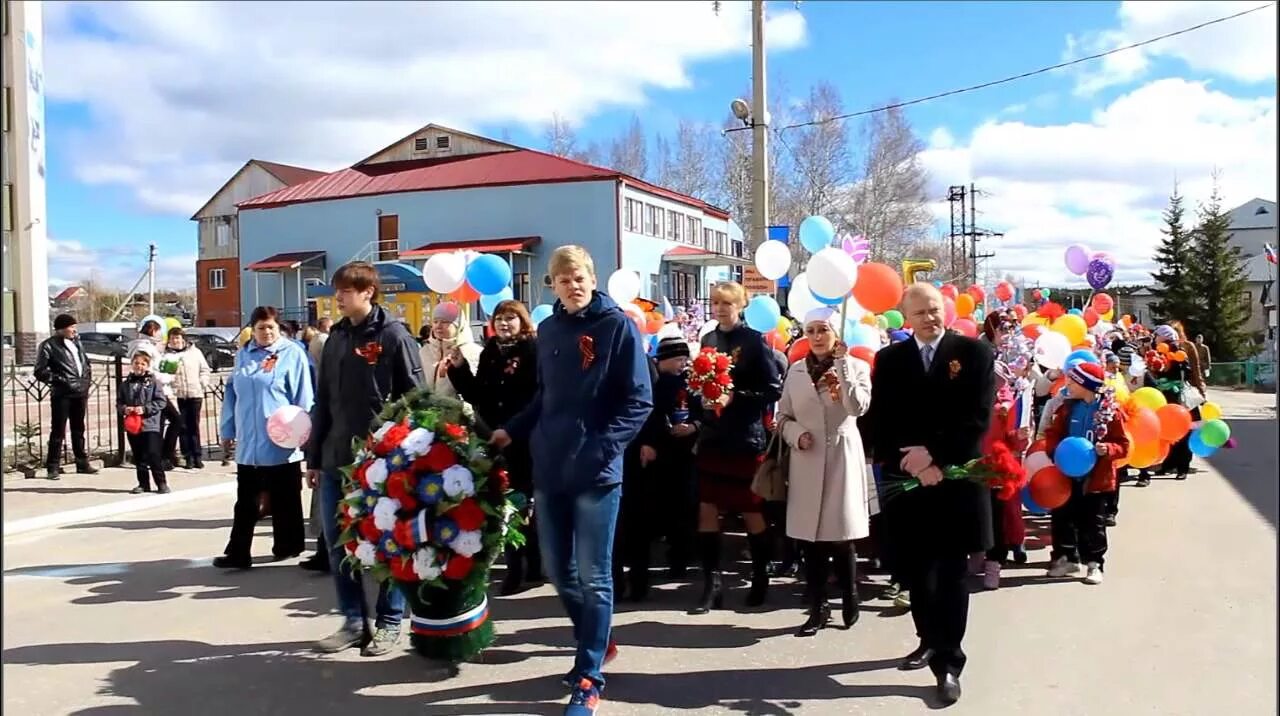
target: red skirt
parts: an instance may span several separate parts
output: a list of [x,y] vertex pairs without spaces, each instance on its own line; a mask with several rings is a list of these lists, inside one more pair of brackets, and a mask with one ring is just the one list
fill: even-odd
[[699,502],[713,504],[723,513],[757,513],[761,511],[764,501],[750,489],[756,471],[762,460],[762,455],[730,453],[700,447],[694,464],[698,478]]

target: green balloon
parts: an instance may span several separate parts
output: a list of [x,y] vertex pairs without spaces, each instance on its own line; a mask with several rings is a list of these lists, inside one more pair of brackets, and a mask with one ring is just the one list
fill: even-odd
[[1043,298],[1048,299],[1051,294],[1051,290],[1047,288],[1041,289],[1041,294]]
[[1206,421],[1199,427],[1200,439],[1205,445],[1216,448],[1223,446],[1230,438],[1230,429],[1227,423],[1219,419]]
[[882,315],[876,317],[877,323],[877,327],[882,330],[888,329],[888,323],[886,318]]
[[886,322],[887,328],[894,330],[900,329],[904,324],[904,317],[901,312],[895,309],[891,309],[883,314],[882,317]]

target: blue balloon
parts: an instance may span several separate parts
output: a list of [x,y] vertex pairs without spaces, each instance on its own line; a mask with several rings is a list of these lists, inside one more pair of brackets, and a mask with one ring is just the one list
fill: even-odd
[[1083,316],[1083,311],[1077,308],[1073,308],[1068,311],[1069,315]]
[[813,298],[820,303],[827,306],[837,306],[845,300],[844,296],[833,298],[826,298],[813,293],[810,289],[810,293]]
[[878,330],[868,325],[850,319],[846,321],[843,334],[844,341],[849,348],[864,346],[878,352],[881,346]]
[[1030,513],[1034,515],[1041,515],[1048,514],[1050,511],[1036,503],[1031,495],[1029,486],[1022,489],[1021,494],[1021,498],[1024,508]]
[[1093,352],[1086,349],[1079,349],[1070,353],[1064,361],[1064,370],[1068,371],[1076,365],[1080,363],[1089,363],[1097,365],[1101,365],[1101,361]]
[[936,280],[932,282],[935,287],[940,289],[944,285],[942,281],[938,280]]
[[513,292],[511,286],[506,286],[501,288],[498,292],[480,297],[480,304],[486,315],[492,315],[494,309],[503,301],[513,299]]
[[805,249],[812,253],[816,253],[822,249],[830,246],[835,236],[835,229],[829,220],[820,216],[810,216],[803,220],[799,228],[800,240]]
[[658,340],[656,335],[650,335],[645,337],[647,348],[646,353],[653,356],[656,352]]
[[747,325],[751,328],[762,333],[767,333],[775,329],[782,315],[780,307],[776,300],[769,296],[760,295],[752,298],[744,311],[744,315]]
[[1217,452],[1218,448],[1205,444],[1201,437],[1199,427],[1191,433],[1189,440],[1189,446],[1192,453],[1197,457],[1206,458]]
[[1063,440],[1058,446],[1054,454],[1054,461],[1063,474],[1077,480],[1081,480],[1090,473],[1096,463],[1097,457],[1093,443],[1082,437],[1070,437]]
[[535,327],[539,325],[544,320],[550,317],[553,312],[553,306],[546,304],[541,304],[534,308],[530,315]]
[[491,254],[482,254],[474,259],[467,267],[466,274],[466,280],[475,291],[483,296],[497,294],[511,283],[512,277],[511,267],[501,257]]

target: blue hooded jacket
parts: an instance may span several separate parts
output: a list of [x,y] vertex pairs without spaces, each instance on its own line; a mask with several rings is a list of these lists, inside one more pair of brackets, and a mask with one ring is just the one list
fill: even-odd
[[589,305],[577,314],[569,314],[560,302],[555,303],[553,315],[539,325],[537,340],[537,391],[529,406],[503,426],[514,440],[529,440],[535,488],[550,493],[574,493],[594,486],[621,483],[624,451],[642,428],[653,406],[649,365],[638,329],[612,299],[595,291]]

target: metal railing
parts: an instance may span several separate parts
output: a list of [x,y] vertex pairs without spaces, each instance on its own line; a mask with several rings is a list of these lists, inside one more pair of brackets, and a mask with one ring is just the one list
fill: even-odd
[[1240,362],[1212,363],[1207,381],[1211,386],[1256,388],[1276,385],[1275,364],[1270,362],[1249,360]]

